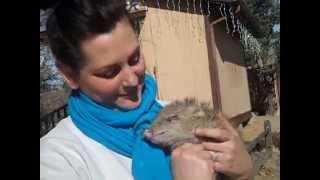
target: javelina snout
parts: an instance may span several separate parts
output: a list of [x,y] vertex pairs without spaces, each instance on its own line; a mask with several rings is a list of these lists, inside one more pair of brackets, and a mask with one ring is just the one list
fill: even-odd
[[151,139],[153,135],[153,131],[150,129],[146,129],[144,132],[144,137],[148,139]]

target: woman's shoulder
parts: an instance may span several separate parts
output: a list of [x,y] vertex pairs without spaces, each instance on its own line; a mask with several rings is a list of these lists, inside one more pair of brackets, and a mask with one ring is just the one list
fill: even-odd
[[67,117],[59,122],[56,127],[51,130],[50,132],[40,139],[40,180],[42,176],[45,179],[68,179],[72,180],[81,178],[88,179],[89,175],[88,169],[86,167],[85,162],[81,156],[80,151],[81,151],[81,147],[79,139],[73,134],[72,129],[69,124],[71,120]]
[[52,141],[69,141],[73,142],[77,139],[73,132],[74,132],[74,130],[72,126],[72,122],[71,121],[70,116],[69,116],[64,119],[63,119],[52,129],[45,135],[41,138],[40,139],[40,147],[41,147],[45,144],[49,143]]
[[57,125],[57,126],[50,131],[44,136],[40,139],[40,153],[45,153],[46,151],[50,151],[54,150],[57,151],[61,151],[62,153],[66,153],[66,152],[70,153],[74,152],[78,153],[87,152],[86,148],[88,147],[88,143],[92,143],[89,145],[95,147],[94,141],[91,141],[91,139],[81,132],[75,125],[72,120],[70,116],[69,116],[64,119],[61,120]]
[[56,156],[61,155],[69,157],[76,157],[77,155],[76,151],[80,148],[81,148],[81,143],[79,137],[75,136],[74,130],[71,123],[72,123],[70,117],[67,117],[59,122],[56,127],[49,131],[46,135],[41,138],[40,139],[40,156],[43,160],[47,159],[44,157],[50,156],[51,158],[54,154]]
[[[126,170],[131,168],[131,159],[128,158],[114,152],[95,141],[84,134],[77,128],[70,117],[67,118],[60,121],[58,125],[42,138],[40,140],[40,170],[45,176],[50,175],[57,169],[61,169],[59,172],[63,174],[64,172],[68,174],[67,170],[82,174],[81,177],[85,177],[89,176],[93,179],[131,179],[131,172]],[[117,167],[117,173],[110,173],[110,170]]]

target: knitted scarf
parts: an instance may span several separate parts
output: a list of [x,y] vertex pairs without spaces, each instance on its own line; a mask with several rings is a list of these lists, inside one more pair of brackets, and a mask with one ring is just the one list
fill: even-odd
[[151,76],[146,74],[144,78],[144,85],[142,93],[142,99],[140,104],[137,108],[130,110],[124,110],[99,104],[79,90],[73,90],[68,100],[69,113],[74,124],[86,135],[109,149],[132,159],[132,173],[135,180],[171,180],[172,178],[170,167],[170,156],[166,154],[162,150],[151,144],[143,138],[143,133],[144,129],[149,127],[151,122],[155,119],[157,115],[162,108],[160,104],[156,101],[157,86],[154,80]]

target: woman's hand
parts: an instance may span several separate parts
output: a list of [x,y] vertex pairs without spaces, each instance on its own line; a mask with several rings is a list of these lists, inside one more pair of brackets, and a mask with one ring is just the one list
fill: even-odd
[[251,158],[246,149],[244,143],[243,143],[239,134],[230,124],[226,123],[225,128],[223,129],[219,129],[199,128],[194,130],[195,135],[212,139],[212,141],[208,141],[202,143],[205,149],[211,152],[214,171],[222,173],[230,179],[235,180],[249,180],[253,179],[253,167],[252,163]]
[[206,151],[204,145],[200,144],[196,144],[186,143],[176,148],[172,153],[172,162],[171,160],[172,165],[173,175],[175,180],[193,180],[197,179],[206,180],[212,180],[214,175],[213,161],[211,159],[211,155],[209,151]]

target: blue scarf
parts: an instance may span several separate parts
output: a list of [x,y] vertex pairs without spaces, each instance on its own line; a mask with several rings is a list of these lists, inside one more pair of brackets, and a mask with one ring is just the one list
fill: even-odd
[[84,134],[108,148],[127,157],[132,158],[132,173],[135,180],[171,180],[172,178],[170,167],[170,156],[165,154],[162,150],[150,144],[143,137],[143,133],[144,129],[149,127],[151,122],[155,119],[162,107],[155,99],[156,98],[157,88],[155,81],[151,76],[146,74],[144,80],[144,86],[142,94],[142,99],[140,104],[137,108],[130,110],[115,109],[114,107],[109,107],[99,104],[83,93],[79,90],[74,90],[69,98],[68,103],[69,113],[73,122]]

